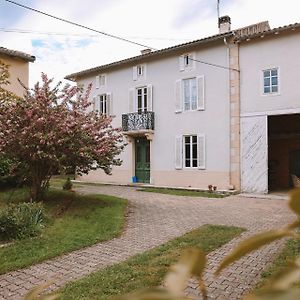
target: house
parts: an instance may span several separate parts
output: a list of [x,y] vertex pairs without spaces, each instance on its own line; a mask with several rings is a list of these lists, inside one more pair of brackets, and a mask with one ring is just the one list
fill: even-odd
[[13,50],[2,47],[0,47],[0,61],[10,66],[9,67],[10,79],[9,77],[10,84],[5,86],[8,91],[12,92],[18,96],[23,96],[24,90],[18,81],[18,79],[27,87],[29,83],[29,62],[35,62],[35,57],[20,51]]
[[[257,156],[253,155],[252,150],[257,144],[256,140],[249,139],[251,132],[251,124],[265,112],[264,118],[268,118],[268,111],[274,109],[270,100],[268,108],[260,102],[270,96],[255,93],[255,105],[251,104],[254,95],[252,90],[254,81],[259,92],[261,80],[273,79],[272,55],[270,41],[285,35],[290,36],[291,42],[295,44],[298,25],[294,25],[294,35],[288,34],[286,29],[278,29],[281,35],[276,35],[274,30],[270,29],[268,22],[262,22],[231,31],[229,16],[219,18],[219,34],[202,39],[157,51],[143,50],[142,55],[68,75],[66,78],[81,84],[86,85],[92,82],[91,100],[95,109],[102,113],[113,116],[113,125],[117,127],[122,126],[129,143],[122,155],[123,165],[114,169],[112,175],[108,176],[99,170],[91,172],[81,179],[88,181],[123,184],[127,184],[136,181],[157,186],[194,188],[205,189],[211,184],[222,190],[234,189],[252,192],[267,192],[266,185],[261,183],[258,176],[263,159],[265,168],[262,172],[265,176],[262,180],[268,180],[268,158],[262,154],[267,152],[267,141],[259,148]],[[260,54],[263,44],[269,57],[266,61],[266,69],[261,65]],[[276,41],[278,55],[283,41]],[[287,107],[284,100],[279,109],[284,111]],[[257,123],[261,135],[264,127]],[[294,106],[298,107],[294,96]],[[275,59],[273,67],[278,65]],[[272,72],[267,76],[267,69]],[[269,139],[265,132],[264,138]],[[294,79],[291,88],[295,85]]]

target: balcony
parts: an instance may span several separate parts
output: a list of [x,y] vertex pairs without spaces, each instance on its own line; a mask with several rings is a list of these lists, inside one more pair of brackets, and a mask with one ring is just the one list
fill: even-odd
[[129,133],[135,134],[142,133],[153,132],[154,128],[154,112],[143,112],[139,113],[133,113],[123,114],[122,117],[122,128],[124,132]]

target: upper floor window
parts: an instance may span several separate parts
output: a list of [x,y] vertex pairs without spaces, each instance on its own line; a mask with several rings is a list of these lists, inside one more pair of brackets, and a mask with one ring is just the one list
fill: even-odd
[[188,53],[181,55],[179,58],[179,67],[180,71],[190,70],[194,68],[195,64],[194,65],[195,59],[194,61],[195,54],[193,53]]
[[112,115],[112,97],[111,93],[105,93],[94,97],[93,102],[95,112],[96,110],[99,114],[108,115]]
[[136,91],[137,107],[137,111],[138,113],[147,112],[148,102],[148,96],[147,87],[140,87],[142,88],[137,88]]
[[184,65],[185,67],[189,67],[191,64],[192,63],[191,56],[190,54],[185,54],[184,57]]
[[144,79],[146,74],[146,68],[145,64],[140,64],[142,65],[138,65],[134,67],[133,68],[133,80],[135,80]]
[[278,93],[279,89],[279,80],[278,68],[271,68],[273,69],[268,69],[263,71],[263,93],[266,94]]
[[196,110],[197,108],[197,85],[196,78],[192,78],[188,79],[184,79],[183,82],[183,107],[184,111],[192,110]]
[[205,81],[204,74],[200,76],[184,79],[180,79],[175,82],[175,113],[179,113],[183,111],[187,111],[204,110],[205,108]]
[[101,75],[96,76],[96,88],[98,88],[102,87],[106,85],[106,76],[105,74],[101,74]]
[[107,115],[108,113],[108,106],[107,95],[105,94],[103,94],[99,96],[99,111],[102,115],[103,114]]

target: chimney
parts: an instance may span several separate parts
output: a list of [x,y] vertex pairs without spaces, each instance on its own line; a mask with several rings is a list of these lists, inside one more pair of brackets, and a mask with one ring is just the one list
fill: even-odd
[[141,51],[142,56],[143,55],[151,53],[153,51],[149,48],[147,48],[142,50]]
[[231,20],[229,16],[223,16],[219,18],[219,33],[222,34],[230,31],[231,29]]

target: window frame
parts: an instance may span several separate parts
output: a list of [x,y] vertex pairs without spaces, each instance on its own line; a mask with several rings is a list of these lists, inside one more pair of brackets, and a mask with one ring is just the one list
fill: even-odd
[[[99,111],[98,111],[100,115],[104,115],[108,116],[108,104],[109,106],[108,100],[107,93],[103,93],[98,96],[99,98]],[[102,98],[104,97],[104,98],[102,101],[101,98]],[[101,104],[101,100],[102,102],[104,104]],[[104,109],[105,107],[105,111],[104,113]]]
[[[148,108],[149,102],[148,104],[149,99],[148,90],[148,86],[140,86],[135,88],[135,99],[136,111],[139,115],[140,114],[148,112]],[[141,109],[139,112],[139,89],[141,92]],[[145,98],[146,96],[146,100]]]
[[[198,169],[199,159],[198,139],[198,135],[196,134],[187,134],[182,136],[183,140],[182,142],[183,144],[183,160],[182,164],[184,169]],[[189,158],[188,158],[190,162],[190,166],[187,166],[186,164],[187,160],[186,151],[186,138],[189,138],[189,144],[190,150],[189,148],[190,153]],[[196,166],[193,166],[193,162],[195,159],[193,155],[194,154],[193,147],[195,144],[196,146]],[[193,137],[197,138],[195,142],[193,142]]]
[[[261,72],[261,95],[265,97],[271,96],[275,96],[280,95],[280,89],[281,85],[280,76],[280,68],[277,66],[273,66],[271,67],[267,67],[262,69]],[[274,92],[271,91],[273,86],[272,85],[272,78],[271,71],[273,70],[277,70],[277,90],[278,91]],[[265,92],[265,78],[270,78],[270,92]],[[265,77],[264,74],[267,71],[271,72],[269,77]],[[275,77],[274,75],[273,77]]]
[[[197,111],[198,109],[198,86],[197,77],[195,76],[196,77],[183,78],[182,81],[181,86],[182,84],[182,101],[182,112],[188,112]],[[191,83],[192,79],[195,83],[195,88],[196,92],[194,104],[195,106],[194,110],[192,107],[193,102],[192,99],[192,92],[193,88],[191,84],[189,84],[189,91],[190,95],[189,100],[189,109],[185,109],[186,100],[185,95],[185,83],[186,81],[190,81]]]

